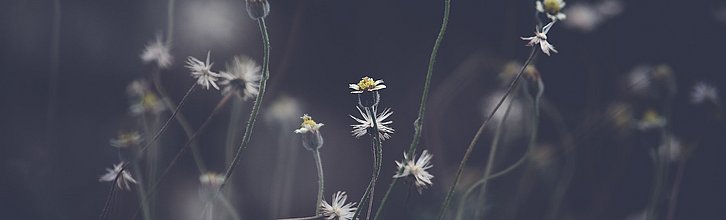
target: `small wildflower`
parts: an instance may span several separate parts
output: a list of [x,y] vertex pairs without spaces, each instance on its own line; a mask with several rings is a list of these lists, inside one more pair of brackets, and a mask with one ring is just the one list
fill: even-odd
[[295,130],[294,132],[302,135],[302,142],[304,147],[309,150],[316,150],[322,147],[323,143],[323,139],[321,134],[318,129],[325,124],[320,123],[316,123],[309,115],[305,114],[301,117],[303,121],[300,128]]
[[324,218],[330,220],[334,219],[341,220],[352,220],[357,209],[355,202],[345,204],[347,197],[346,192],[339,191],[334,194],[332,199],[332,203],[329,204],[327,201],[323,201],[320,208],[322,212]]
[[387,86],[383,85],[384,80],[374,80],[371,78],[366,76],[361,79],[357,84],[349,84],[349,88],[355,90],[350,92],[356,94],[362,93],[367,91],[370,92],[375,91],[386,88],[386,87]]
[[527,40],[530,42],[526,45],[529,46],[533,46],[536,44],[540,44],[541,49],[545,54],[550,55],[550,51],[552,51],[556,53],[558,52],[553,45],[550,44],[547,40],[547,35],[546,35],[554,23],[555,22],[551,22],[549,23],[543,27],[541,32],[535,32],[535,36],[529,37],[521,37],[522,40]]
[[[357,118],[351,115],[349,116],[356,121],[361,124],[356,124],[350,126],[354,129],[350,132],[357,138],[358,138],[368,133],[368,129],[373,129],[373,113],[377,112],[377,107],[372,107],[373,112],[369,111],[366,107],[365,112],[359,107],[356,107],[361,115],[362,119]],[[395,130],[387,125],[392,124],[392,121],[384,121],[393,113],[389,107],[382,112],[377,114],[377,123],[379,132],[379,136],[381,140],[389,139]]]
[[110,144],[115,147],[120,148],[126,148],[135,146],[139,146],[141,144],[142,138],[138,132],[128,132],[126,133],[122,133],[115,139],[110,140]]
[[643,115],[642,119],[639,121],[637,125],[640,130],[648,130],[654,128],[661,128],[665,126],[666,124],[666,119],[660,115],[657,111],[650,109],[652,110],[647,110]]
[[394,175],[393,178],[398,178],[405,177],[410,175],[415,178],[415,184],[419,193],[422,193],[423,189],[432,184],[431,178],[435,177],[425,170],[434,167],[430,162],[433,154],[429,154],[427,150],[424,150],[418,160],[416,160],[415,154],[410,160],[404,151],[404,160],[401,162],[396,161],[399,170],[403,169],[402,173]]
[[717,104],[719,103],[718,89],[711,85],[704,82],[698,82],[693,88],[691,95],[691,102],[694,104],[700,104],[705,102],[709,102]]
[[208,89],[211,84],[215,89],[219,90],[219,88],[215,82],[218,80],[219,74],[211,71],[212,63],[210,63],[210,52],[208,52],[206,62],[203,62],[193,57],[188,57],[187,63],[186,67],[190,69],[193,77],[197,79],[197,83],[206,89]]
[[157,35],[155,41],[151,42],[152,43],[147,44],[141,55],[141,60],[147,63],[152,62],[156,62],[159,68],[164,69],[170,67],[173,61],[173,58],[170,53],[170,49],[168,45],[163,42],[161,35]]
[[227,71],[218,73],[222,79],[219,84],[227,87],[222,90],[223,95],[236,90],[243,98],[243,100],[247,100],[256,96],[259,92],[260,81],[261,77],[260,72],[261,68],[251,58],[244,56],[235,56],[231,64],[227,65]]
[[564,1],[562,0],[546,0],[542,1],[537,1],[536,4],[536,10],[547,15],[547,17],[553,20],[564,20],[566,17],[566,15],[560,11],[566,5]]
[[151,91],[147,82],[142,80],[134,80],[127,88],[127,92],[131,100],[130,110],[133,115],[140,115],[144,113],[158,114],[166,110],[164,103]]
[[120,176],[118,178],[117,182],[117,186],[121,189],[131,190],[130,189],[130,183],[136,183],[136,181],[127,170],[125,170],[121,171],[123,166],[124,166],[124,162],[120,162],[119,164],[114,165],[114,169],[108,169],[107,167],[107,173],[103,175],[99,178],[99,181],[104,182],[113,182],[119,174],[119,172],[121,172]]

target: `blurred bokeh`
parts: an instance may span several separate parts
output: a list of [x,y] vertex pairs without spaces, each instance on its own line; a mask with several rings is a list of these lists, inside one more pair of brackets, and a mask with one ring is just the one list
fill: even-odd
[[[540,55],[534,62],[545,84],[538,144],[527,163],[508,176],[491,181],[487,200],[469,204],[466,209],[481,210],[489,219],[545,219],[553,211],[553,199],[562,196],[555,219],[636,219],[646,209],[653,184],[654,150],[660,146],[650,133],[639,128],[652,111],[667,118],[668,135],[677,139],[685,159],[672,161],[666,189],[669,193],[678,178],[678,198],[666,197],[659,210],[664,220],[672,200],[676,200],[673,219],[723,219],[726,173],[722,171],[726,154],[723,98],[717,103],[693,103],[691,95],[696,82],[705,82],[724,91],[724,37],[726,33],[726,1],[660,1],[570,0],[565,10],[569,19],[557,23],[547,36],[560,52],[550,56]],[[370,178],[372,157],[369,140],[350,136],[351,115],[357,115],[355,96],[349,93],[348,85],[367,75],[385,80],[381,106],[392,108],[393,137],[384,143],[384,163],[376,200],[380,199],[395,171],[395,163],[410,143],[430,53],[442,20],[443,0],[360,1],[306,0],[270,0],[271,11],[267,19],[271,41],[271,76],[260,119],[233,179],[230,200],[245,220],[312,216],[317,187],[315,163],[293,132],[302,113],[308,113],[321,123],[325,144],[321,150],[326,184],[326,200],[336,191],[347,191],[349,200],[359,200]],[[126,88],[134,79],[150,79],[154,66],[140,61],[141,51],[159,34],[166,34],[168,1],[126,0],[122,1],[60,0],[60,8],[55,8],[54,1],[4,0],[0,9],[0,65],[3,69],[0,152],[0,219],[98,219],[111,186],[97,178],[120,159],[118,149],[108,143],[121,132],[135,129]],[[434,219],[469,142],[511,78],[511,66],[524,61],[530,49],[519,37],[532,35],[534,28],[534,1],[489,1],[453,0],[449,27],[436,63],[420,149],[429,149],[433,154],[434,185],[419,196],[407,180],[395,188],[384,213],[384,219]],[[258,26],[248,17],[243,0],[176,0],[171,67],[161,72],[163,86],[176,103],[194,82],[183,63],[187,56],[202,58],[210,50],[215,69],[220,69],[236,55],[247,55],[261,63],[262,47]],[[159,219],[199,219],[199,172],[187,152],[161,185],[155,213]],[[531,126],[531,107],[525,93],[516,92],[494,170],[505,168],[525,152]],[[224,172],[226,137],[232,104],[227,105],[198,139],[205,165],[210,171]],[[197,89],[181,110],[193,128],[199,127],[222,97],[218,91]],[[496,119],[476,147],[460,182],[462,192],[483,175]],[[161,139],[158,161],[164,167],[187,140],[184,132],[175,121]],[[130,219],[139,205],[135,190],[117,192],[110,219]],[[252,102],[238,102],[245,121]],[[54,50],[54,20],[58,22],[57,50]],[[451,207],[452,212],[459,206],[457,193]],[[159,119],[170,116],[167,110]]]

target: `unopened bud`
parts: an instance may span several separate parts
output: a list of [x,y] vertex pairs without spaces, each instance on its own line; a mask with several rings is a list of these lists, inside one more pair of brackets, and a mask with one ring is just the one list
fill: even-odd
[[270,10],[270,6],[267,0],[246,0],[246,8],[250,17],[255,20],[266,17],[269,14]]

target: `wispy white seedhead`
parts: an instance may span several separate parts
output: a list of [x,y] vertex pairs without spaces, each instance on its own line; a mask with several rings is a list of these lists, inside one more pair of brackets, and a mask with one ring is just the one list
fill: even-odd
[[210,189],[215,189],[219,188],[224,181],[225,179],[224,175],[222,175],[218,173],[211,172],[207,172],[199,176],[199,180],[202,185],[203,186]]
[[300,128],[295,130],[294,132],[302,135],[302,142],[304,147],[309,150],[316,150],[321,148],[323,144],[323,139],[321,134],[319,130],[324,124],[320,123],[316,123],[311,117],[306,114],[304,114],[301,118],[303,121]]
[[167,109],[164,104],[150,88],[147,82],[143,80],[134,80],[127,88],[127,93],[131,101],[130,110],[133,115],[140,115],[146,113],[159,114]]
[[215,89],[220,90],[216,82],[221,75],[212,71],[211,72],[212,63],[210,63],[210,52],[208,52],[206,62],[203,62],[193,57],[189,56],[187,60],[187,64],[186,67],[190,69],[193,77],[197,80],[197,84],[208,90],[211,84]]
[[547,40],[547,34],[550,29],[555,22],[553,21],[543,27],[541,32],[536,30],[535,35],[536,36],[528,37],[521,37],[522,40],[526,40],[529,41],[527,45],[528,46],[533,46],[537,44],[539,44],[542,51],[549,56],[550,55],[550,51],[557,53],[558,52],[553,45],[550,44]]
[[373,106],[371,111],[366,108],[362,111],[361,108],[356,106],[358,110],[362,117],[361,119],[351,115],[349,116],[360,124],[350,125],[354,128],[351,132],[354,137],[358,138],[368,133],[370,128],[372,132],[373,127],[373,113],[376,112],[376,116],[379,133],[379,139],[384,140],[389,139],[395,130],[389,126],[394,121],[385,121],[393,113],[390,108],[385,109],[383,112],[377,113],[377,107]]
[[354,90],[350,92],[356,94],[357,93],[370,92],[380,90],[386,88],[386,87],[383,80],[373,80],[372,78],[365,76],[356,84],[349,84],[349,88],[353,89]]
[[719,104],[720,102],[718,94],[718,89],[710,84],[703,82],[699,82],[694,85],[691,94],[691,102],[695,104],[699,104],[707,102],[710,102],[715,104]]
[[346,192],[339,191],[333,195],[331,204],[326,201],[322,201],[320,209],[322,213],[324,218],[330,220],[336,219],[337,220],[352,220],[357,209],[355,202],[345,204],[347,197]]
[[644,112],[642,117],[640,120],[637,124],[638,128],[642,131],[659,128],[663,128],[666,124],[667,122],[666,118],[660,115],[657,111],[651,109]]
[[546,13],[547,17],[553,20],[562,20],[566,18],[565,14],[561,12],[562,8],[564,8],[566,4],[563,0],[545,0],[543,1],[537,1],[536,3],[536,7],[537,11],[541,13]]
[[110,144],[115,147],[120,148],[127,148],[131,147],[138,146],[140,145],[143,139],[139,133],[135,131],[131,132],[120,133],[117,138],[113,139],[110,140]]
[[431,165],[432,154],[429,154],[427,150],[424,150],[421,155],[417,161],[415,155],[410,159],[404,151],[404,160],[401,162],[396,161],[399,170],[403,169],[402,173],[392,176],[395,178],[399,178],[408,176],[412,176],[415,180],[415,184],[419,193],[422,193],[422,190],[433,184],[431,180],[434,176],[427,171],[426,170],[433,167],[432,163]]
[[237,92],[245,101],[255,97],[259,92],[261,73],[261,67],[256,64],[254,60],[246,56],[235,56],[230,64],[227,65],[227,71],[219,73],[222,79],[218,85],[226,86],[222,90],[222,94],[226,94],[230,92]]
[[173,58],[170,52],[170,47],[162,39],[161,35],[157,35],[154,41],[147,44],[142,53],[141,56],[142,61],[146,63],[153,62],[157,64],[159,68],[163,69],[167,68],[171,66],[173,62]]
[[[114,169],[106,169],[107,173],[101,176],[99,179],[100,182],[113,182],[118,175],[117,185],[119,189],[123,189],[130,190],[130,183],[138,183],[132,176],[128,170],[121,171],[123,166],[124,166],[124,162],[120,162],[119,164],[114,165]],[[118,176],[120,171],[122,173]]]

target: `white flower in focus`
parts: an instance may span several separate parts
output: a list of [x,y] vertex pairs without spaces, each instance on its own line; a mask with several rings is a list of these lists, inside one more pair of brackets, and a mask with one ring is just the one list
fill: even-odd
[[119,164],[114,165],[114,169],[108,169],[107,167],[107,173],[101,176],[99,179],[100,182],[113,182],[119,174],[119,172],[121,172],[120,176],[118,178],[117,182],[116,182],[119,189],[123,189],[130,190],[130,183],[136,183],[136,181],[127,170],[123,170],[123,172],[121,171],[123,166],[124,166],[124,162],[120,162]]
[[234,56],[232,63],[227,65],[227,72],[219,72],[222,79],[219,84],[227,87],[222,90],[222,94],[226,94],[232,91],[237,91],[243,98],[243,100],[247,100],[256,96],[259,92],[261,73],[261,67],[256,64],[255,61],[248,57],[244,56]]
[[115,147],[120,148],[124,148],[141,145],[140,144],[143,139],[138,132],[129,132],[125,133],[122,133],[115,139],[110,140],[110,144]]
[[170,53],[170,49],[168,45],[163,42],[161,35],[157,35],[155,41],[148,43],[144,49],[141,55],[142,61],[147,63],[152,62],[156,62],[160,69],[164,69],[170,67],[173,61],[173,58]]
[[393,178],[398,178],[405,177],[410,175],[415,178],[415,184],[419,193],[422,193],[423,189],[432,184],[431,178],[435,177],[425,170],[434,166],[430,162],[433,154],[429,154],[427,150],[424,150],[418,160],[416,160],[415,155],[410,160],[404,151],[404,158],[403,162],[396,161],[399,170],[403,169],[402,173],[394,175]]
[[[366,108],[365,113],[360,107],[356,107],[361,115],[362,119],[357,118],[351,115],[349,116],[360,124],[350,125],[354,129],[350,132],[357,138],[358,138],[368,133],[368,129],[373,129],[373,113],[374,112],[377,112],[377,107],[373,106],[372,108],[373,112],[369,112]],[[384,121],[393,113],[389,107],[382,112],[377,114],[376,116],[380,139],[383,140],[389,139],[395,130],[388,125],[392,124],[392,121]]]
[[362,93],[366,91],[370,92],[386,88],[386,87],[387,86],[383,85],[384,80],[374,80],[371,78],[366,76],[361,79],[357,84],[349,84],[349,88],[353,89],[355,91],[351,91],[351,93]]
[[529,37],[521,37],[522,40],[527,40],[530,42],[526,45],[529,46],[533,46],[536,44],[540,44],[541,49],[545,54],[550,55],[550,51],[552,51],[556,53],[558,52],[547,40],[547,35],[546,35],[554,23],[554,21],[549,23],[542,28],[542,32],[535,32],[535,36]]
[[566,19],[567,16],[563,13],[561,11],[563,7],[565,7],[566,3],[562,0],[546,0],[542,1],[537,1],[536,4],[536,8],[540,13],[544,13],[546,14],[548,18],[552,19],[553,21],[558,20],[562,20]]
[[192,76],[197,79],[197,83],[206,89],[209,89],[210,84],[213,87],[218,90],[220,89],[216,83],[217,79],[220,75],[211,71],[212,63],[210,63],[210,52],[208,52],[206,62],[203,62],[193,57],[189,56],[187,60],[187,66],[191,71]]
[[704,82],[698,82],[693,88],[691,95],[691,102],[695,104],[700,104],[706,102],[711,102],[717,104],[719,103],[718,89],[711,85]]
[[325,124],[320,123],[316,123],[309,115],[305,114],[300,118],[304,120],[303,121],[300,128],[295,130],[294,132],[300,134],[311,132],[316,133],[320,130],[318,129],[324,125]]
[[332,202],[330,204],[326,201],[322,201],[320,209],[322,212],[324,218],[330,220],[334,219],[341,220],[352,220],[357,209],[355,202],[345,204],[347,197],[346,192],[339,191],[333,195]]

